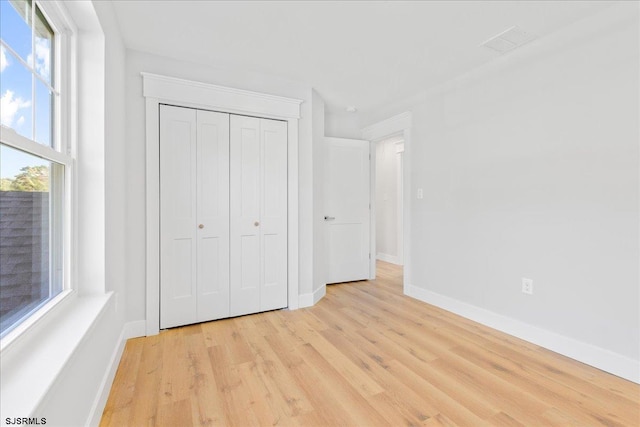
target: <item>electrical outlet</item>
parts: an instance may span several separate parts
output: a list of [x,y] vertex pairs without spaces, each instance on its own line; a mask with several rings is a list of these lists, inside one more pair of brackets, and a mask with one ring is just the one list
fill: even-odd
[[533,293],[533,280],[531,279],[526,278],[522,278],[522,292],[526,294],[532,295]]
[[417,199],[423,199],[423,190],[424,189],[421,188],[417,189]]

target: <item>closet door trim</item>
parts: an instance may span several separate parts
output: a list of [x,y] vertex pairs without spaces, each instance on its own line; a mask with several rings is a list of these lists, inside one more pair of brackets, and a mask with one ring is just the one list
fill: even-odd
[[160,283],[160,222],[159,123],[159,113],[161,104],[238,114],[287,121],[287,172],[288,176],[287,223],[288,235],[287,240],[288,252],[287,256],[288,308],[295,309],[299,308],[298,213],[298,125],[302,100],[243,90],[147,73],[142,73],[146,115],[146,241],[146,299],[145,332],[146,336],[158,334],[160,329],[159,287]]

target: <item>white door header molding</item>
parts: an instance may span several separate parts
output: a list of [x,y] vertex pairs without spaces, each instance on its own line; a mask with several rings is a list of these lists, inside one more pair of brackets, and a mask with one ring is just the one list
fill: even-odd
[[405,112],[369,126],[362,130],[363,139],[374,141],[387,137],[399,131],[411,128],[412,116],[411,112]]
[[284,119],[300,119],[300,106],[303,100],[250,91],[241,89],[226,87],[200,82],[142,72],[143,82],[143,96],[147,98],[154,98],[167,102],[174,102],[184,105],[203,108],[211,108],[230,113],[257,115],[264,117]]

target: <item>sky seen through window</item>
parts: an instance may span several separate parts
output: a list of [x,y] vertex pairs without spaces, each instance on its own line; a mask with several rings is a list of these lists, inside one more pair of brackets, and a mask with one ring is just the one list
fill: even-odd
[[[21,0],[0,0],[0,122],[3,127],[11,128],[18,134],[47,146],[51,146],[52,118],[54,95],[52,91],[52,52],[53,32],[39,9],[33,10],[31,1]],[[48,164],[45,160],[2,145],[0,149],[0,178],[11,179],[21,173],[20,168]]]

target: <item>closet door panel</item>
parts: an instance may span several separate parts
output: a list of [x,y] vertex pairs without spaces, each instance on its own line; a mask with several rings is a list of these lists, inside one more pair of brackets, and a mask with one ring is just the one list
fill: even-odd
[[197,300],[196,217],[196,111],[163,105],[160,109],[160,223],[161,231],[160,252],[160,281],[161,285],[160,294],[161,314],[160,327],[164,328],[197,322],[196,309]]
[[198,110],[197,115],[197,233],[198,272],[197,313],[198,321],[206,321],[229,316],[229,114]]
[[162,106],[160,135],[161,257],[161,328],[164,328],[287,307],[287,122],[175,107]]
[[260,283],[260,310],[269,310],[286,307],[287,303],[287,123],[281,121],[264,119],[260,119],[260,151],[261,155],[260,170],[260,216],[261,220],[260,233],[262,261]]
[[230,312],[232,316],[260,311],[260,273],[261,269],[260,246],[260,120],[256,118],[231,115],[230,120],[230,264]]

